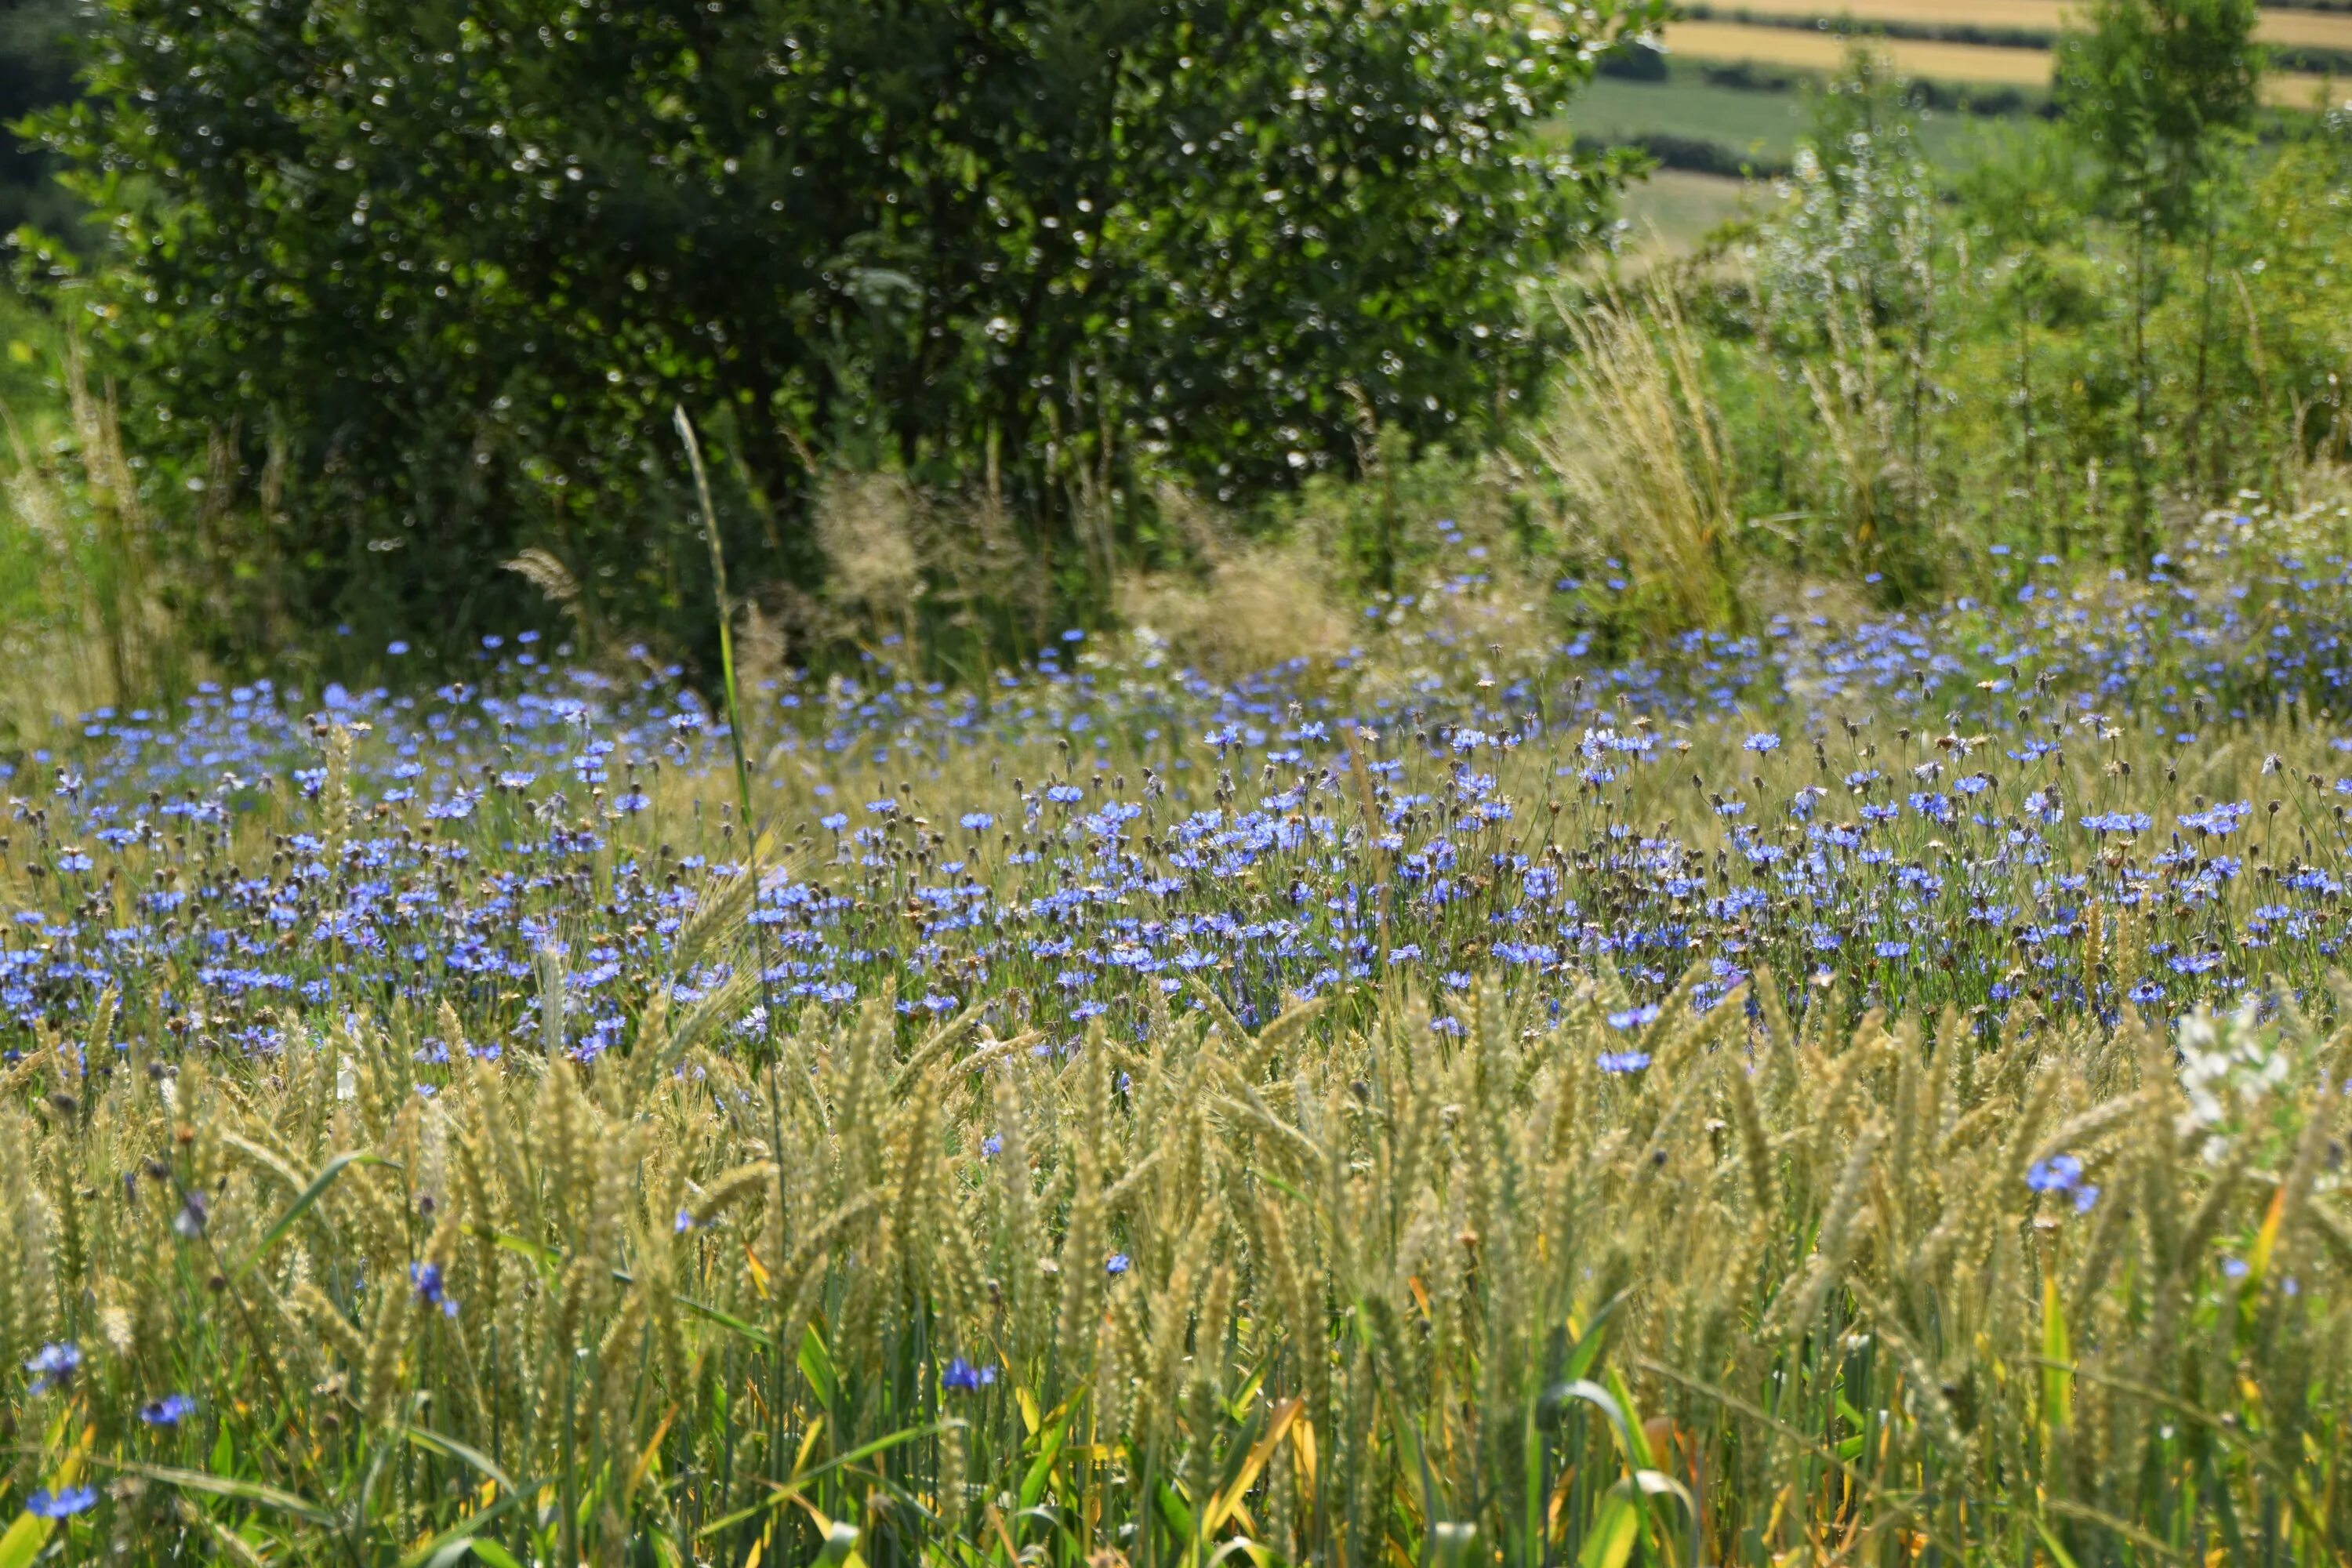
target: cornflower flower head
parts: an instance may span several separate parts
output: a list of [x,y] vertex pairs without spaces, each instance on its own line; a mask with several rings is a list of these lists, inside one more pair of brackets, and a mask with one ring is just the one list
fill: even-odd
[[75,1516],[96,1506],[100,1497],[94,1488],[82,1484],[53,1490],[45,1489],[32,1492],[26,1504],[26,1512],[37,1518],[56,1521]]
[[24,1363],[25,1370],[33,1376],[28,1391],[37,1394],[68,1384],[82,1363],[83,1357],[78,1344],[72,1342],[58,1342],[45,1344],[36,1354]]
[[437,1263],[411,1263],[409,1269],[413,1291],[417,1301],[422,1305],[438,1308],[446,1316],[454,1319],[458,1313],[458,1303],[446,1296],[443,1270]]
[[961,1355],[952,1358],[941,1373],[941,1384],[944,1391],[954,1393],[974,1393],[997,1382],[999,1369],[993,1364],[976,1366]]
[[2060,1193],[2071,1191],[2080,1183],[2084,1169],[2080,1159],[2071,1154],[2063,1153],[2032,1163],[2026,1178],[2029,1187],[2036,1193]]
[[195,1407],[193,1398],[185,1394],[173,1394],[145,1403],[138,1409],[139,1419],[146,1425],[162,1427],[175,1426],[194,1412]]

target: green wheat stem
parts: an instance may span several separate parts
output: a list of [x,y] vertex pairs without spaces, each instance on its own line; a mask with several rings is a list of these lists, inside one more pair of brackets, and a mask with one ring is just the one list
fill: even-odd
[[725,704],[740,811],[752,858],[752,873],[757,879],[757,846],[751,809],[750,772],[744,746],[731,636],[731,622],[723,545],[697,431],[681,403],[674,405],[673,417],[692,472],[713,573],[713,586]]

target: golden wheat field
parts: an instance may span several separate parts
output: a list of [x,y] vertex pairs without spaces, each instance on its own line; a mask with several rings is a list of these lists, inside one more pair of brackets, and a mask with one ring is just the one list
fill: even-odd
[[[2053,33],[2080,21],[2080,7],[2053,0],[1971,0],[1964,5],[1938,4],[1930,0],[1726,0],[1712,9],[1721,16],[1746,13],[1759,16],[1898,24],[1948,27],[1969,26]],[[2352,48],[2352,13],[2265,8],[2260,14],[2256,35],[2264,43],[2305,47]]]
[[[1837,70],[1846,56],[1848,41],[1835,33],[1714,21],[1691,21],[1674,24],[1664,36],[1670,51],[1695,58],[1749,62],[1822,71]],[[1871,46],[1887,56],[1898,70],[1916,77],[1943,81],[2019,87],[2045,87],[2052,77],[2049,51],[1908,39],[1874,39]],[[2265,75],[2261,89],[2263,100],[2273,107],[2308,109],[2327,100],[2332,89],[2331,79],[2313,73],[2281,72]]]

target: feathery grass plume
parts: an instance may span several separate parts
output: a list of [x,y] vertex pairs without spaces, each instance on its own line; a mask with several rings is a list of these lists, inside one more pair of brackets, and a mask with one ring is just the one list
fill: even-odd
[[669,952],[674,972],[683,973],[699,965],[721,944],[732,939],[743,926],[758,889],[749,869],[740,869],[723,875],[714,874],[707,878],[698,891],[691,909],[678,931]]
[[307,1278],[298,1281],[293,1292],[294,1304],[306,1315],[353,1376],[363,1379],[370,1354],[369,1342],[361,1337],[341,1310],[321,1289]]
[[1907,1396],[1921,1416],[1924,1433],[1943,1450],[1948,1460],[1963,1467],[1969,1462],[1969,1445],[1948,1396],[1943,1392],[1944,1378],[1901,1324],[1895,1310],[1860,1283],[1850,1283],[1849,1287],[1877,1335],[1894,1353],[1906,1376]]
[[992,1256],[998,1281],[1007,1298],[1012,1342],[1023,1357],[1042,1352],[1044,1289],[1034,1262],[1045,1255],[1045,1237],[1039,1220],[1033,1185],[1027,1111],[1014,1068],[1008,1064],[991,1072],[995,1137],[1000,1143],[994,1158],[998,1247]]
[[881,1058],[891,1044],[887,1003],[871,1003],[861,1008],[851,1022],[846,1063],[840,1061],[837,1046],[828,1073],[832,1089],[830,1125],[835,1133],[835,1178],[844,1192],[877,1184],[883,1180],[885,1148],[871,1102],[882,1093]]
[[1107,1250],[1098,1155],[1092,1141],[1085,1141],[1076,1149],[1074,1190],[1058,1259],[1059,1299],[1054,1343],[1057,1358],[1066,1361],[1094,1343],[1094,1321]]
[[1138,1418],[1144,1450],[1154,1455],[1164,1448],[1176,1422],[1176,1399],[1183,1385],[1179,1374],[1191,1335],[1195,1301],[1211,1259],[1221,1221],[1216,1216],[1202,1216],[1189,1228],[1175,1253],[1165,1279],[1154,1292],[1150,1305],[1147,1363],[1137,1391]]
[[636,1457],[635,1406],[639,1383],[640,1349],[649,1311],[646,1289],[640,1282],[624,1294],[618,1312],[610,1320],[595,1351],[593,1384],[589,1405],[597,1422],[597,1440],[612,1458],[616,1472],[625,1476],[634,1469]]
[[530,1338],[537,1352],[536,1402],[530,1415],[530,1437],[544,1452],[552,1452],[564,1441],[563,1431],[577,1410],[576,1359],[583,1325],[590,1321],[593,1295],[607,1282],[593,1258],[584,1255],[574,1256],[565,1268],[555,1290],[553,1311]]
[[[667,1038],[646,1053],[645,1072],[648,1080],[657,1079],[715,1032],[741,1019],[760,995],[761,983],[756,970],[749,966],[736,970],[697,999],[682,1017],[667,1026]],[[659,1017],[667,1025],[667,1004]]]
[[1813,1253],[1798,1279],[1775,1301],[1767,1323],[1783,1332],[1804,1333],[1815,1323],[1831,1289],[1836,1285],[1846,1265],[1871,1173],[1873,1158],[1885,1133],[1884,1123],[1874,1120],[1865,1124],[1852,1142],[1837,1181],[1823,1209]]
[[2097,1205],[2089,1239],[2076,1264],[2073,1280],[2063,1298],[2070,1321],[2088,1322],[2096,1310],[2101,1295],[2131,1233],[2137,1207],[2132,1194],[2127,1190],[2103,1194]]
[[354,737],[349,726],[339,721],[329,725],[322,739],[324,777],[320,786],[321,811],[326,829],[320,860],[331,876],[340,876],[352,816],[351,777]]
[[1184,1381],[1187,1398],[1186,1450],[1176,1468],[1182,1479],[1184,1491],[1196,1509],[1205,1507],[1210,1497],[1216,1450],[1220,1384],[1219,1372],[1227,1359],[1226,1330],[1235,1289],[1234,1272],[1229,1265],[1220,1264],[1213,1268],[1202,1292],[1190,1370]]
[[[688,1216],[689,1228],[699,1229],[709,1226],[729,1210],[761,1198],[772,1190],[779,1168],[774,1161],[761,1160],[739,1165],[723,1172],[702,1187],[689,1205],[681,1206],[676,1211]],[[683,1181],[682,1170],[677,1179]]]
[[1262,1305],[1288,1370],[1288,1379],[1276,1384],[1304,1394],[1313,1406],[1319,1409],[1328,1402],[1327,1309],[1318,1285],[1295,1248],[1280,1205],[1268,1195],[1258,1197],[1256,1225],[1263,1285],[1271,1289],[1272,1301]]
[[551,1068],[565,1055],[568,1047],[567,1018],[569,999],[564,952],[551,944],[542,944],[536,950],[535,962],[541,1055]]
[[51,1246],[50,1272],[67,1296],[61,1304],[66,1319],[76,1317],[74,1297],[87,1277],[90,1261],[90,1239],[79,1166],[80,1155],[80,1130],[69,1113],[51,1122],[50,1136],[41,1141],[42,1153],[31,1169],[47,1178],[45,1195],[51,1222],[47,1227]]
[[1764,1222],[1778,1218],[1780,1209],[1779,1173],[1769,1133],[1765,1128],[1749,1074],[1745,1065],[1736,1062],[1728,1066],[1723,1075],[1727,1086],[1727,1097],[1740,1143],[1742,1163],[1752,1221]]
[[1576,531],[1580,553],[1622,560],[1657,626],[1665,629],[1719,626],[1738,617],[1732,556],[1737,523],[1732,452],[1720,433],[1699,345],[1671,289],[1649,289],[1637,304],[1614,295],[1560,308],[1576,347],[1575,370],[1558,391],[1554,416],[1538,429],[1537,447],[1571,504],[1562,525]]
[[2183,1228],[2170,1271],[2172,1279],[2183,1289],[2207,1261],[2206,1251],[2228,1220],[2230,1211],[2260,1152],[2251,1137],[2233,1140],[2215,1171],[2204,1194]]
[[0,1167],[17,1174],[0,1201],[0,1365],[16,1369],[48,1335],[56,1295],[47,1204],[37,1184],[24,1178],[37,1168],[33,1122],[12,1107],[0,1107]]
[[362,1420],[369,1428],[379,1428],[394,1415],[403,1392],[403,1362],[415,1318],[407,1293],[389,1277],[379,1277],[375,1283],[376,1300],[372,1329],[362,1353],[360,1378]]

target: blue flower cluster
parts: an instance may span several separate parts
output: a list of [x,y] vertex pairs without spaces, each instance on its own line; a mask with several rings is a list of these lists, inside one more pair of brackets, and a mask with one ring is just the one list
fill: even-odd
[[[13,1058],[52,1029],[78,1040],[108,993],[122,1003],[99,1051],[271,1053],[318,1041],[351,1011],[432,1020],[450,1002],[467,1037],[415,1031],[420,1062],[560,1038],[583,1061],[626,1046],[652,987],[688,1006],[752,964],[759,988],[732,1037],[753,1042],[799,1013],[887,998],[914,1029],[979,1001],[1060,1049],[1094,1026],[1140,1028],[1155,991],[1178,1008],[1215,998],[1252,1024],[1297,999],[1412,975],[1443,1009],[1485,969],[1555,1010],[1603,969],[1623,984],[1606,1021],[1630,1037],[1602,1066],[1633,1073],[1664,995],[1696,965],[1702,1010],[1767,964],[1790,988],[1837,975],[1884,1004],[2178,1008],[2332,965],[2345,940],[2343,779],[2285,767],[2276,799],[2204,799],[2130,768],[2125,753],[2196,767],[2235,725],[2342,707],[2352,669],[2345,566],[2248,554],[2237,580],[2206,590],[2171,563],[2152,581],[2040,587],[2030,598],[1850,626],[1782,616],[1751,635],[1692,635],[1651,660],[1601,661],[1583,633],[1507,655],[1479,638],[1474,601],[1428,605],[1383,645],[1227,682],[1071,641],[982,689],[950,689],[870,658],[856,679],[781,679],[755,695],[758,841],[734,818],[730,735],[669,668],[621,679],[519,637],[435,691],[206,685],[175,709],[105,710],[0,765],[0,1044]],[[688,965],[677,942],[713,877],[757,871],[748,941]],[[436,1278],[417,1278],[420,1300],[453,1311]]]

